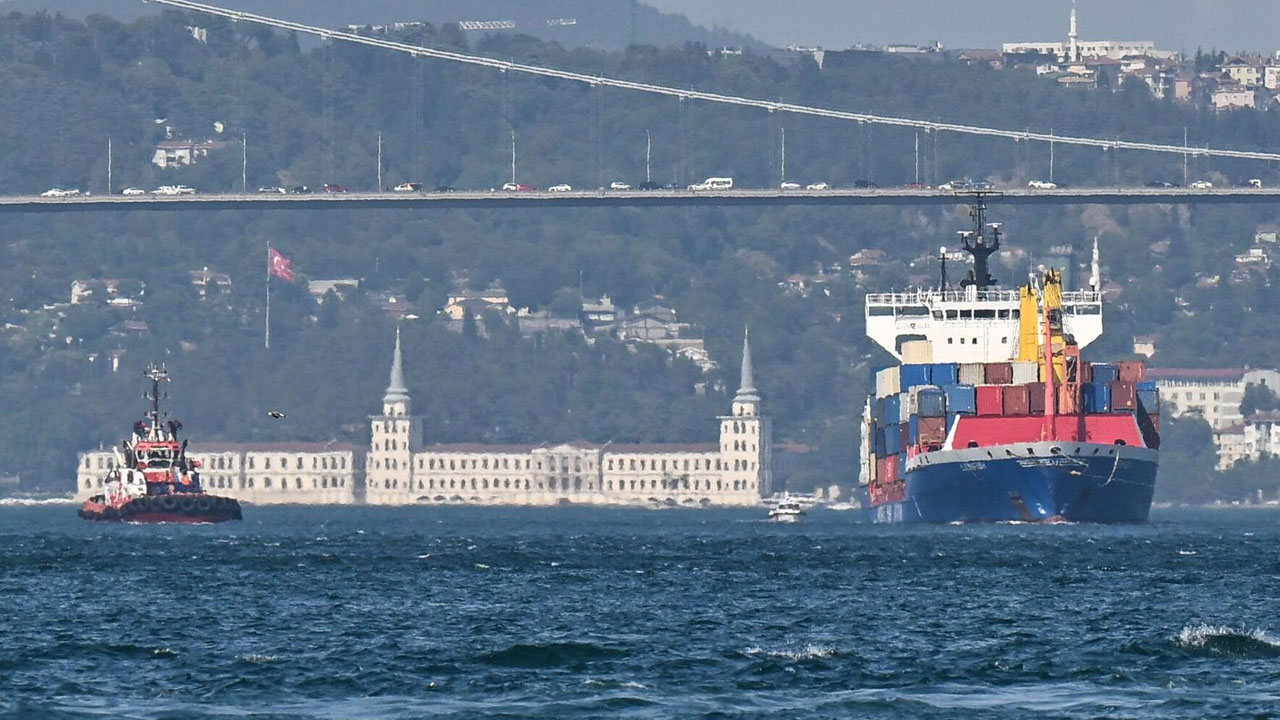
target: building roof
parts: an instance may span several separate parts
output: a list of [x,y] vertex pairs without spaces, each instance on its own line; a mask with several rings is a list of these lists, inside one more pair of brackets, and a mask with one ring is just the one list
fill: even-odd
[[195,454],[208,453],[245,453],[282,452],[286,453],[307,452],[317,453],[324,452],[342,452],[365,453],[367,446],[334,441],[318,442],[288,441],[286,442],[210,442],[192,443],[188,449],[189,453]]
[[692,443],[678,444],[674,443],[668,444],[657,443],[651,444],[625,444],[613,443],[608,446],[606,454],[661,454],[690,453],[719,453],[719,446],[714,443]]
[[1265,423],[1280,423],[1280,411],[1267,411],[1255,413],[1246,418],[1246,423],[1250,424]]
[[495,444],[473,443],[455,443],[451,444],[436,444],[425,447],[421,452],[436,453],[480,453],[503,454],[527,454],[544,445],[536,444]]
[[384,404],[409,401],[408,390],[404,379],[401,348],[401,338],[400,329],[397,325],[392,367],[390,372],[389,383],[383,399]]

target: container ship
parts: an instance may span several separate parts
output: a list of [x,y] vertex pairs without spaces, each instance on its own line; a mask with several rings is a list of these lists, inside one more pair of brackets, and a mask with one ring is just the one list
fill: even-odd
[[953,288],[947,277],[945,247],[938,287],[867,295],[865,309],[866,333],[900,363],[872,370],[875,393],[864,405],[858,496],[871,521],[949,523],[1017,521],[1050,522],[1139,523],[1147,520],[1155,485],[1160,440],[1159,395],[1142,362],[1089,363],[1080,352],[1103,333],[1097,240],[1087,289],[1064,291],[1061,273],[1052,269],[1032,276],[1018,289],[1002,289],[989,273],[989,257],[1001,248],[1000,224],[986,222],[985,194],[973,195],[972,229],[960,233],[962,247],[972,260],[971,272]]
[[147,418],[136,423],[131,434],[115,452],[116,458],[103,481],[104,493],[87,499],[78,513],[85,520],[139,523],[210,523],[241,519],[242,513],[237,499],[209,495],[202,488],[198,469],[200,463],[186,456],[187,440],[178,441],[182,424],[176,420],[163,420],[159,402],[161,398],[160,383],[169,381],[168,371],[162,366],[150,365],[144,374],[151,383],[151,391],[144,396],[152,403]]

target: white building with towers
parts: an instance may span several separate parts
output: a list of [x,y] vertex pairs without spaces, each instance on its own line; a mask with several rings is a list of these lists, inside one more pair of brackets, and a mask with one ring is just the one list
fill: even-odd
[[365,502],[374,505],[447,504],[511,505],[624,505],[659,507],[752,506],[773,492],[771,422],[762,412],[762,400],[755,384],[748,337],[744,337],[740,383],[729,414],[721,417],[718,444],[644,444],[567,442],[514,445],[464,444],[425,444],[421,418],[413,417],[404,375],[400,340],[398,332],[389,383],[384,396],[381,414],[371,417],[371,445],[367,456]]
[[1070,64],[1079,64],[1090,59],[1107,58],[1118,60],[1128,56],[1140,56],[1165,59],[1174,57],[1176,53],[1157,50],[1153,41],[1079,40],[1076,3],[1072,0],[1068,31],[1066,41],[1038,42],[1021,42],[1003,43],[1002,52],[1007,54],[1034,53],[1056,56],[1061,63]]

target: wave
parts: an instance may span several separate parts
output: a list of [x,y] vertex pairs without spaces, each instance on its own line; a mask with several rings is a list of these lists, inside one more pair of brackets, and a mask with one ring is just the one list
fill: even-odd
[[1214,657],[1249,658],[1259,658],[1280,657],[1280,640],[1262,629],[1246,631],[1226,626],[1215,626],[1202,623],[1197,625],[1184,627],[1172,640],[1176,646],[1192,654]]
[[488,653],[482,656],[482,660],[485,664],[507,667],[540,668],[574,666],[584,665],[594,661],[613,659],[625,655],[622,651],[589,643],[569,642],[540,644],[516,644],[502,650]]
[[748,655],[762,655],[794,661],[799,661],[815,659],[828,659],[836,654],[835,648],[811,643],[797,649],[766,650],[760,647],[748,647],[744,652]]
[[0,507],[10,506],[47,505],[76,505],[76,498],[72,497],[0,497]]

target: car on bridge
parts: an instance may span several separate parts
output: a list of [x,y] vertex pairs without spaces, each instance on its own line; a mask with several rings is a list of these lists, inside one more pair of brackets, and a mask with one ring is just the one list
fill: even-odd
[[313,191],[309,186],[303,185],[297,185],[292,187],[290,191],[291,194],[309,194]]
[[1189,187],[1192,189],[1213,189],[1213,183],[1209,181],[1203,180],[1200,180],[1189,183]]
[[657,183],[650,181],[646,181],[638,184],[638,189],[643,191],[647,191],[660,190],[661,186]]
[[853,185],[854,188],[863,189],[875,189],[879,187],[877,184],[869,180],[856,180]]
[[128,196],[139,196],[147,194],[145,190],[140,188],[134,187],[126,187],[121,191],[121,195]]
[[393,192],[418,192],[422,190],[422,184],[417,182],[405,182],[397,185],[393,188]]
[[791,182],[783,182],[779,185],[779,189],[784,190],[798,190],[802,187],[799,183]]
[[531,192],[537,190],[536,186],[522,183],[507,182],[502,187],[502,191],[513,192]]
[[61,198],[78,196],[81,192],[77,189],[66,189],[52,188],[40,194],[40,197],[49,198]]
[[938,190],[945,190],[949,191],[954,190],[961,190],[970,189],[972,185],[971,181],[964,179],[956,179],[943,183],[938,186]]
[[548,189],[549,192],[556,193],[570,192],[573,188],[567,184],[563,183],[551,186]]
[[269,186],[258,187],[257,192],[261,194],[285,194],[288,192],[283,187]]
[[1028,187],[1034,189],[1055,189],[1059,186],[1055,183],[1050,181],[1032,180],[1028,182]]
[[627,183],[618,181],[615,181],[610,184],[609,189],[614,190],[623,191],[632,189],[631,185]]
[[456,188],[445,184],[441,184],[434,187],[434,192],[441,193],[455,192]]
[[348,192],[348,188],[337,184],[327,183],[323,185],[323,190],[327,193],[344,193]]
[[806,186],[806,190],[817,191],[829,190],[831,187],[828,183],[824,182],[815,182],[817,183],[812,183]]
[[1153,180],[1145,183],[1145,187],[1150,188],[1163,188],[1167,189],[1171,188],[1178,187],[1176,184],[1163,181]]
[[183,185],[163,185],[150,192],[151,194],[165,196],[191,195],[196,194],[196,189]]
[[688,185],[687,189],[692,191],[705,190],[728,190],[733,188],[734,184],[733,178],[729,177],[710,177],[702,182]]

